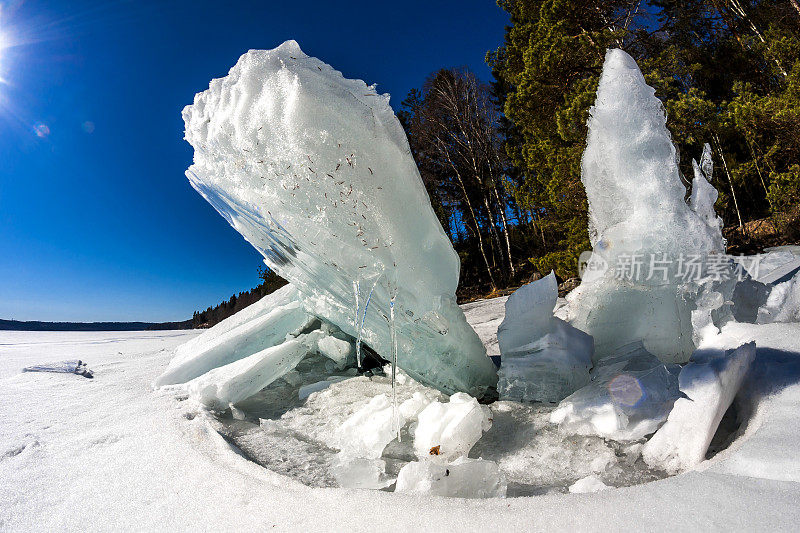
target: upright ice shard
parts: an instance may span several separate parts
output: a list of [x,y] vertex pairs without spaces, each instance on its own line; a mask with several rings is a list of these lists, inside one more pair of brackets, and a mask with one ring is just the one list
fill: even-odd
[[711,254],[724,253],[724,244],[713,208],[716,192],[701,174],[703,169],[710,173],[710,156],[706,150],[696,177],[691,203],[686,202],[675,149],[671,141],[662,104],[645,81],[634,60],[623,51],[616,49],[607,53],[595,104],[590,111],[588,140],[582,161],[582,178],[589,204],[589,230],[594,255],[603,259],[609,268],[603,275],[584,280],[569,298],[569,319],[574,326],[592,335],[595,341],[595,360],[601,360],[626,344],[642,339],[645,348],[665,362],[686,362],[694,349],[691,314],[697,307],[694,299],[707,272],[692,267],[706,265]]
[[303,53],[295,41],[288,41],[272,51],[254,50],[243,55],[225,78],[216,79],[183,110],[187,141],[195,148],[194,163],[186,172],[192,186],[264,256],[265,263],[296,287],[304,313],[325,319],[352,337],[361,339],[387,360],[391,357],[389,301],[394,297],[399,366],[416,379],[450,393],[462,390],[480,398],[496,385],[497,375],[477,334],[470,328],[454,298],[459,275],[459,259],[433,212],[404,134],[387,97],[359,80],[348,80],[328,65]]

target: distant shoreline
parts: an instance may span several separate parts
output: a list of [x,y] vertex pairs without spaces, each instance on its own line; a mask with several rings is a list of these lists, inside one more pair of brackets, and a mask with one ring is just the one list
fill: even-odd
[[55,322],[33,321],[23,321],[0,319],[0,330],[11,331],[135,331],[158,330],[169,330],[192,329],[192,319],[176,322],[163,322],[159,323],[149,322]]

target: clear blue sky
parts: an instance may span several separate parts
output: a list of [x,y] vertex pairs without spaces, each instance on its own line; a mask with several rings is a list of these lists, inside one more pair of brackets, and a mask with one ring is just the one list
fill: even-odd
[[395,109],[411,88],[420,86],[427,74],[441,67],[468,66],[484,79],[490,79],[483,55],[501,43],[507,16],[491,0],[334,2],[330,1],[78,1],[46,2],[0,1],[0,319],[81,321],[108,320],[168,321],[189,318],[192,313],[256,285],[260,256],[190,187],[183,174],[193,154],[184,140],[180,111],[213,78],[225,75],[241,54],[252,48],[272,48],[292,37],[306,52],[329,63],[349,77],[360,78],[391,94]]

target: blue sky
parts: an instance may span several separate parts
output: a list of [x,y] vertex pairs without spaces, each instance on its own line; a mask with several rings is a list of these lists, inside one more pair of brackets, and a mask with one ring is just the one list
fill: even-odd
[[427,74],[441,67],[468,66],[486,81],[490,76],[484,61],[485,52],[500,45],[507,16],[490,0],[378,2],[282,1],[219,2],[185,1],[144,2],[112,1],[29,2],[0,0],[0,319],[81,321],[104,320],[177,321],[256,284],[260,256],[190,187],[183,174],[193,154],[184,140],[180,111],[213,78],[225,75],[241,54],[252,48],[272,48],[292,37],[306,53],[321,58],[350,77],[378,84],[379,91],[391,93],[395,108],[412,87],[420,86]]

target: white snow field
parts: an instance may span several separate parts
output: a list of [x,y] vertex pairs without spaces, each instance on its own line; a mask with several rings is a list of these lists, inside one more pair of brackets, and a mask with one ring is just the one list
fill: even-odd
[[[705,346],[729,349],[754,339],[758,348],[752,370],[736,400],[744,426],[731,445],[689,472],[657,481],[588,494],[569,494],[564,487],[531,497],[473,500],[357,489],[312,488],[247,460],[213,429],[215,423],[200,406],[175,389],[152,391],[151,383],[166,367],[176,346],[192,338],[197,332],[128,332],[122,333],[0,332],[0,531],[83,530],[329,530],[454,530],[475,531],[531,529],[536,530],[656,530],[679,529],[744,530],[793,529],[800,518],[800,458],[796,452],[800,435],[800,323],[749,324],[730,323]],[[547,480],[562,474],[553,470],[574,470],[568,485],[587,477],[611,486],[624,480],[613,477],[615,453],[600,440],[578,441],[573,450],[563,451],[574,438],[564,438],[534,414],[541,403],[514,410],[510,401],[493,403],[494,422],[469,455],[487,458],[500,443],[506,451],[493,455],[509,479]],[[21,373],[24,366],[80,356],[96,374],[94,380],[70,374]],[[502,321],[502,299],[467,304],[467,316],[474,325]],[[314,477],[311,459],[286,455],[283,459]],[[352,378],[343,382],[370,383],[388,390],[387,378]],[[399,392],[419,387],[409,381],[398,385]],[[275,442],[264,453],[281,454]],[[483,339],[487,346],[496,341],[490,334]]]

